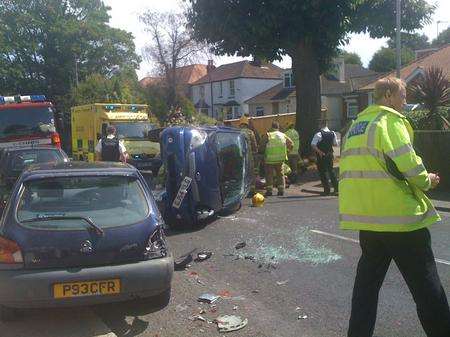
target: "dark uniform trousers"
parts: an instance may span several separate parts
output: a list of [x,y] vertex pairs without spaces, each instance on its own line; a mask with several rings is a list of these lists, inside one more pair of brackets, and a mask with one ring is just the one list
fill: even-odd
[[430,232],[426,228],[410,232],[380,232],[360,231],[360,243],[362,254],[357,269],[357,273],[353,292],[351,318],[349,326],[348,337],[371,337],[373,333],[376,317],[379,291],[392,259],[394,260],[407,284],[415,302],[420,321],[428,337],[450,337],[450,312],[445,292],[439,278],[431,246]]
[[319,155],[317,158],[317,166],[321,182],[324,188],[324,193],[330,193],[330,186],[329,181],[327,175],[329,176],[335,192],[337,191],[338,187],[338,182],[336,178],[335,174],[333,170],[333,154],[329,153],[321,157]]

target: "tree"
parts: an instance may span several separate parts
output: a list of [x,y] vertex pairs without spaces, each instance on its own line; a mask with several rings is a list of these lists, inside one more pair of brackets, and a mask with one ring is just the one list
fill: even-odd
[[344,50],[340,50],[339,52],[339,56],[344,58],[345,65],[346,64],[356,64],[362,66],[362,62],[360,56],[356,53],[352,52],[348,52]]
[[[430,48],[430,44],[427,36],[423,34],[413,33],[401,32],[401,42],[402,48],[407,48],[412,51]],[[396,41],[394,37],[391,37],[387,42],[388,48],[392,49],[396,49]]]
[[110,8],[105,6],[101,0],[1,0],[0,5],[0,92],[7,94],[43,93],[55,102],[60,109],[67,110],[70,99],[71,88],[92,74],[108,75],[117,68],[128,67],[135,70],[139,63],[139,58],[136,54],[132,35],[122,30],[113,28],[108,25],[109,17],[108,12]]
[[[388,72],[396,69],[396,50],[389,48],[383,47],[377,51],[373,56],[369,64],[369,69],[370,69],[376,72]],[[415,54],[408,48],[403,48],[401,51],[401,62],[403,65],[410,62],[415,59]]]
[[[213,49],[216,53],[243,56],[253,55],[273,60],[279,59],[284,55],[289,55],[292,59],[292,66],[296,84],[297,106],[296,126],[300,133],[303,144],[308,144],[319,123],[321,103],[320,92],[320,74],[326,71],[330,65],[332,59],[337,53],[338,46],[344,43],[351,32],[369,32],[372,37],[380,37],[389,36],[395,27],[395,2],[391,0],[270,0],[261,1],[247,0],[234,1],[230,0],[189,0],[191,7],[188,11],[188,19],[199,41],[205,40],[213,45]],[[404,0],[402,4],[402,22],[404,30],[409,31],[422,27],[429,20],[434,8],[424,0]]]
[[177,91],[178,85],[177,68],[184,65],[195,62],[198,58],[206,49],[205,45],[196,41],[193,37],[192,32],[187,26],[186,15],[169,12],[162,13],[149,10],[140,16],[140,20],[145,24],[145,29],[150,35],[151,39],[145,50],[146,57],[157,64],[158,73],[163,75],[166,84],[168,88],[167,102],[168,106],[175,106],[177,99]]
[[448,27],[448,28],[440,33],[437,38],[432,41],[432,46],[435,47],[441,47],[445,45],[450,43],[450,27]]
[[439,113],[439,107],[448,106],[450,102],[450,85],[446,75],[441,68],[435,67],[431,67],[426,70],[422,78],[409,88],[409,92],[414,99],[419,103],[422,103],[428,111],[424,121],[427,127],[434,130],[441,129],[443,122],[446,122]]

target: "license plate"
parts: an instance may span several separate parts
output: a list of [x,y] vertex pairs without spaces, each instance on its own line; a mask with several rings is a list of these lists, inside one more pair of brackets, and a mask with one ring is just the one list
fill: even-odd
[[181,205],[181,204],[185,197],[187,193],[187,189],[188,189],[192,181],[192,178],[188,177],[185,177],[182,182],[177,194],[173,202],[172,206],[177,209],[179,209]]
[[111,295],[120,293],[121,284],[120,283],[120,279],[110,279],[112,280],[89,281],[85,281],[66,283],[62,283],[54,284],[53,291],[54,289],[54,298],[68,298],[88,296],[103,295]]

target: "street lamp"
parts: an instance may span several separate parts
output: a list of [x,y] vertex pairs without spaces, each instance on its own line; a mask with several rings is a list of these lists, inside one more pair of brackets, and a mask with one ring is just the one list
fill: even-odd
[[401,0],[396,0],[396,74],[397,78],[400,78],[401,58]]

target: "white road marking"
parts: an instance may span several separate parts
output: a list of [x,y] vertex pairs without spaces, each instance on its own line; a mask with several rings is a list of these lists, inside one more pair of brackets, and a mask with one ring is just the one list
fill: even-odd
[[[350,238],[335,234],[321,231],[319,230],[311,230],[309,231],[320,235],[321,235],[335,238],[350,242],[359,244],[359,240]],[[448,261],[443,259],[435,258],[435,262],[443,264],[448,265],[450,266],[450,261]]]

